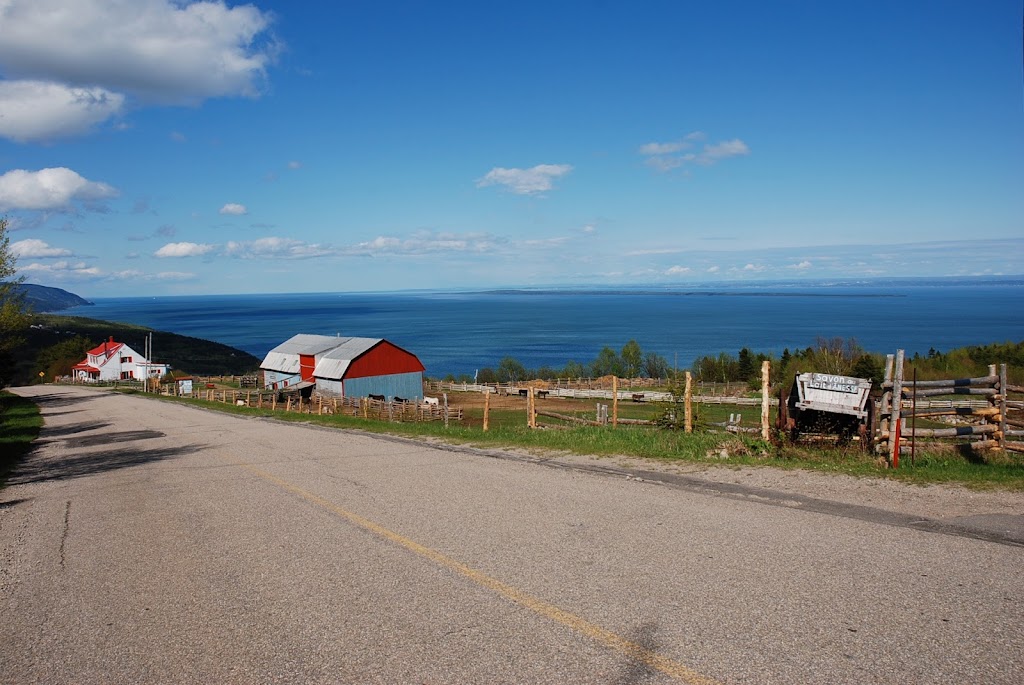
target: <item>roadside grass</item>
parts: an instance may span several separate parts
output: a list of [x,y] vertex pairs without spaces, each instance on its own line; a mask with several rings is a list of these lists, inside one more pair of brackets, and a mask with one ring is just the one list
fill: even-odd
[[8,476],[13,468],[31,449],[31,444],[38,436],[43,424],[43,420],[37,405],[29,400],[5,391],[0,391],[0,488],[4,488]]
[[[751,436],[697,429],[693,434],[640,426],[599,427],[574,425],[532,430],[525,425],[525,410],[491,410],[489,432],[481,431],[479,410],[467,411],[467,421],[444,426],[442,422],[414,423],[392,423],[352,416],[287,413],[201,400],[161,396],[160,400],[180,402],[226,413],[408,437],[486,448],[516,449],[540,456],[565,453],[603,457],[622,456],[709,466],[766,466],[891,479],[917,484],[959,484],[978,489],[991,488],[1024,491],[1024,459],[1016,455],[991,452],[974,452],[965,445],[919,445],[913,465],[905,448],[899,469],[889,469],[877,455],[862,451],[859,446],[773,444]],[[702,420],[715,420],[730,413],[728,405],[706,405]]]

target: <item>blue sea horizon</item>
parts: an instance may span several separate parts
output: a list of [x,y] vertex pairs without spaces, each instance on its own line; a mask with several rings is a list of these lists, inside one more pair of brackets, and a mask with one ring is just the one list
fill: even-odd
[[605,345],[617,350],[634,338],[646,352],[656,352],[681,369],[700,357],[747,348],[771,354],[813,346],[818,338],[853,338],[868,351],[890,353],[901,347],[910,354],[987,343],[1024,340],[1024,277],[973,277],[969,278],[800,281],[615,286],[581,285],[343,293],[298,293],[96,298],[93,305],[65,310],[65,314],[130,323],[227,344],[262,358],[268,350],[297,333],[385,338],[419,356],[431,377],[472,374],[482,367],[495,367],[503,356],[512,356],[528,367],[561,367],[570,361],[589,363]]

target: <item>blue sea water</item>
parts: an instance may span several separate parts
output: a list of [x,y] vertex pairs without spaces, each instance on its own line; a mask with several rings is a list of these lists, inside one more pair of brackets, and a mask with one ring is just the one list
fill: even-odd
[[[617,289],[599,288],[424,292],[225,295],[95,299],[95,305],[68,309],[67,314],[131,323],[225,343],[261,358],[273,347],[297,333],[385,338],[418,355],[432,377],[475,373],[477,369],[496,366],[501,358],[510,354],[531,369],[544,365],[560,368],[571,359],[586,364],[606,345],[618,349],[630,339],[685,369],[698,357],[749,348],[757,352],[774,353],[812,346],[819,337],[853,338],[869,351],[890,353],[901,347],[911,354],[977,344],[1024,340],[1024,278],[961,280],[882,281],[854,283],[767,283],[751,285],[713,285],[673,289],[660,287]],[[154,341],[159,357],[159,336]]]

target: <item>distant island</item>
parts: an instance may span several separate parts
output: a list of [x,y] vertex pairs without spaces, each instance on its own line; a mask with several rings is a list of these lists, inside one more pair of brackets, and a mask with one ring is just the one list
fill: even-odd
[[26,305],[34,312],[55,312],[78,306],[89,305],[93,303],[75,294],[59,288],[32,284],[19,284],[16,292],[22,296]]

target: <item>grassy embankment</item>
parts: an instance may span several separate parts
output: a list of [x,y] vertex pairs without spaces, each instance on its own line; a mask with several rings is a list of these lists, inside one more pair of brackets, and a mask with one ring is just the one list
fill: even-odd
[[[564,453],[604,457],[623,456],[710,466],[768,466],[894,479],[918,484],[955,483],[973,487],[1024,490],[1024,460],[1019,455],[984,452],[975,453],[961,446],[919,446],[913,466],[906,450],[899,469],[886,469],[875,455],[865,453],[855,445],[846,447],[769,444],[757,438],[701,429],[692,434],[650,427],[620,426],[616,429],[586,426],[562,426],[533,431],[525,426],[525,411],[504,409],[490,411],[490,431],[482,432],[482,410],[467,409],[464,421],[445,428],[442,423],[394,423],[348,416],[286,413],[194,399],[162,398],[233,414],[268,417],[280,420],[444,442],[486,448],[523,450],[540,458]],[[704,405],[699,418],[703,424],[720,420],[742,409],[723,405]],[[648,418],[658,409],[654,405],[632,406],[625,404],[621,416]],[[749,406],[741,410],[751,417]]]
[[13,357],[18,360],[14,371],[12,385],[40,382],[39,372],[43,372],[45,380],[53,380],[49,376],[53,371],[39,365],[36,352],[78,336],[88,339],[94,344],[99,344],[112,336],[116,341],[126,343],[140,354],[144,349],[146,335],[152,331],[155,361],[169,363],[173,369],[196,375],[238,375],[255,371],[261,361],[252,355],[223,344],[130,324],[55,314],[34,314],[32,318],[33,328],[26,331],[24,344],[14,351]]
[[38,408],[32,401],[4,391],[0,391],[0,489],[5,485],[7,477],[12,469],[31,448],[31,444],[39,434],[43,421]]

